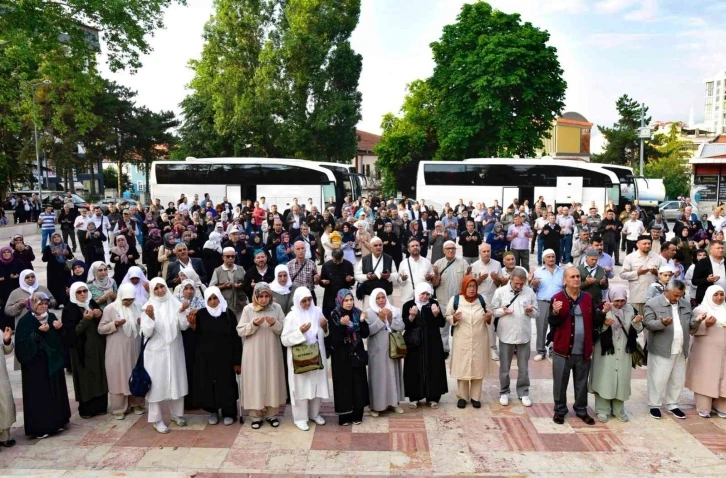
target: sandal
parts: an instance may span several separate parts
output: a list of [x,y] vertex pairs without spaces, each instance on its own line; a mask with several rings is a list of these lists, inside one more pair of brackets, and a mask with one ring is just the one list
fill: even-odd
[[251,425],[251,428],[257,430],[255,429],[259,429],[262,425],[263,422],[261,421],[253,421]]
[[274,417],[272,417],[266,419],[269,424],[274,428],[275,428],[279,427],[280,423],[278,419]]

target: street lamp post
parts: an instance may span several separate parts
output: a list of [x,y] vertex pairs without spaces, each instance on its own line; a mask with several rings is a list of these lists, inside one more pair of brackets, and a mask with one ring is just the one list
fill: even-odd
[[42,204],[42,176],[39,146],[38,128],[35,116],[36,111],[35,90],[38,87],[42,85],[48,85],[52,83],[52,81],[47,79],[42,81],[34,83],[26,83],[31,87],[31,92],[33,108],[34,138],[35,142],[36,162],[38,177],[38,181],[37,186],[39,199]]

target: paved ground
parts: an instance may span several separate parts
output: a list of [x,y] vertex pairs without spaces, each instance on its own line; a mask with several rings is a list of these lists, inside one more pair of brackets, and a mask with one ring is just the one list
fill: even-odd
[[[0,476],[136,476],[140,477],[225,476],[363,475],[612,476],[684,475],[726,476],[726,419],[700,419],[694,411],[692,393],[686,390],[680,400],[689,419],[679,421],[668,416],[658,422],[647,416],[645,369],[634,370],[631,399],[626,406],[632,420],[627,424],[615,420],[589,427],[571,415],[563,427],[552,423],[551,362],[530,362],[532,408],[526,408],[517,403],[504,408],[498,404],[498,380],[494,375],[485,381],[482,409],[456,409],[454,392],[445,395],[438,410],[426,408],[413,410],[404,405],[405,415],[365,416],[362,425],[338,427],[331,400],[324,404],[322,413],[330,423],[301,432],[292,425],[289,407],[278,430],[266,426],[256,431],[246,424],[208,426],[202,412],[189,412],[189,426],[181,430],[172,424],[172,433],[160,436],[146,421],[146,416],[130,416],[120,422],[107,415],[83,421],[75,411],[68,429],[57,436],[40,441],[23,436],[22,392],[19,372],[10,372],[19,417],[11,434],[19,443],[13,448],[0,450]],[[40,277],[45,281],[45,265],[38,260],[35,265]],[[37,251],[40,236],[29,238],[29,242]],[[449,379],[449,390],[455,390],[455,380]],[[72,379],[66,379],[72,399]]]

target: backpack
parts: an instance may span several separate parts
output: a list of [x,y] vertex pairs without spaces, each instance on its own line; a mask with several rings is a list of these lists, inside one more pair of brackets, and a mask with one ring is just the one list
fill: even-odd
[[148,339],[142,343],[138,359],[129,379],[129,389],[133,397],[145,397],[149,392],[151,385],[151,379],[144,367],[144,352],[149,339]]
[[[460,294],[458,294],[454,296],[454,301],[453,305],[454,311],[455,313],[458,309],[460,297]],[[478,298],[482,308],[486,313],[486,306],[485,301],[481,294],[477,294],[477,298]],[[454,334],[455,327],[451,327],[451,336],[455,335]]]

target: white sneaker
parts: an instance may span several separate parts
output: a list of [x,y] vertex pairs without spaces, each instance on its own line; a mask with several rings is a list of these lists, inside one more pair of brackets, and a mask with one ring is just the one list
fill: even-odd
[[208,421],[209,425],[217,425],[219,421],[219,417],[218,417],[217,413],[213,413],[209,415]]
[[163,421],[158,421],[160,422],[154,423],[153,427],[154,427],[156,431],[162,434],[166,434],[170,433],[170,430]]
[[507,394],[501,394],[500,397],[499,401],[502,406],[508,406],[509,404],[509,395]]
[[318,415],[318,416],[313,418],[312,420],[318,425],[322,425],[321,426],[326,424],[326,422],[324,418],[322,416]]
[[124,420],[125,418],[125,414],[121,413],[116,413],[118,414],[113,414],[113,415],[116,420]]
[[491,359],[494,361],[499,361],[499,355],[497,350],[492,349],[491,352]]
[[235,421],[235,419],[231,417],[225,417],[223,421],[223,423],[225,426],[229,426],[233,424]]
[[438,409],[439,407],[439,403],[437,402],[433,402],[433,401],[428,404],[430,404],[430,408],[434,409]]
[[303,421],[295,421],[294,423],[296,427],[302,431],[309,431],[309,426],[307,422]]
[[540,354],[539,354],[534,357],[534,361],[538,362],[543,360],[544,358],[544,356]]
[[530,407],[532,406],[532,402],[530,398],[528,396],[524,396],[520,398],[522,405],[524,405],[526,407]]
[[187,426],[187,422],[185,418],[183,417],[178,417],[172,414],[171,419],[176,425],[180,427],[184,427]]
[[379,412],[374,410],[370,410],[370,416],[375,418],[379,416]]
[[415,401],[411,402],[408,405],[410,409],[416,409],[418,407],[418,403]]
[[716,413],[719,418],[723,418],[726,419],[726,412],[723,412],[718,410],[714,408],[712,408],[712,412]]
[[397,406],[396,407],[392,407],[392,411],[397,414],[403,414],[404,412],[404,411],[401,407]]

